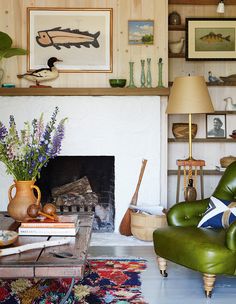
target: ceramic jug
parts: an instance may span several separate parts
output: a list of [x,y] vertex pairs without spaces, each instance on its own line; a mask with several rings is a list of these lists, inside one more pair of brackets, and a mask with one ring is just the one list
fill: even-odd
[[[7,210],[9,215],[14,219],[19,222],[23,221],[24,219],[28,217],[27,210],[30,205],[34,204],[39,205],[40,203],[41,198],[41,194],[40,189],[36,186],[34,185],[35,181],[34,180],[31,180],[27,181],[14,181],[14,184],[10,186],[9,190],[8,191],[9,202]],[[15,187],[15,194],[13,198],[12,196],[12,191]],[[34,194],[34,190],[32,189],[35,189],[37,193],[37,199]]]

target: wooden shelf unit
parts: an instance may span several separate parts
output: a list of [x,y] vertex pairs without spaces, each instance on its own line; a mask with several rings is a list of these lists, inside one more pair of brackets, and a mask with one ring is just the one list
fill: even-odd
[[171,31],[185,31],[185,25],[183,24],[179,24],[181,25],[168,25],[168,30]]
[[[203,174],[206,175],[211,175],[209,176],[218,175],[223,175],[224,171],[220,171],[212,169],[205,169],[204,171],[203,169]],[[170,169],[169,171],[168,169],[168,176],[172,175],[176,175],[178,174],[178,170],[174,170]],[[181,169],[181,175],[185,174],[184,173],[183,169],[182,171]]]
[[[191,140],[193,141],[191,142],[200,143],[205,143],[203,142],[212,143],[236,143],[236,140],[231,138],[199,138],[195,138]],[[171,143],[179,143],[188,142],[188,139],[186,139],[168,138],[168,142]]]
[[184,53],[172,54],[174,53],[169,53],[168,56],[170,58],[185,58],[185,54]]
[[[218,5],[219,1],[220,0],[169,0],[168,3],[169,4],[175,4],[192,5]],[[235,0],[227,0],[225,4],[228,5],[236,5],[236,4]]]
[[[206,82],[207,87],[208,86],[212,86],[219,87],[219,86],[223,87],[232,86],[236,86],[236,83],[234,82],[224,82],[216,83],[210,82]],[[171,82],[170,80],[168,84],[170,88],[173,84],[172,80]],[[183,58],[179,56],[178,57],[176,56],[175,57],[173,56],[168,58]],[[170,54],[172,55],[179,55],[177,54]]]

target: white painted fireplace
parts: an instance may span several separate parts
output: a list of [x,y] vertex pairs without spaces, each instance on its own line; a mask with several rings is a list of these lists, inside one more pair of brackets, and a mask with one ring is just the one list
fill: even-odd
[[[138,178],[142,159],[146,157],[148,161],[139,193],[138,204],[166,205],[166,170],[162,169],[166,167],[166,128],[165,107],[159,96],[21,96],[17,97],[3,96],[0,99],[0,119],[7,127],[9,123],[9,115],[13,114],[18,128],[22,128],[24,121],[39,117],[42,112],[44,113],[44,122],[48,121],[56,105],[59,106],[59,113],[58,120],[64,117],[68,117],[61,155],[96,156],[115,156],[115,230],[118,231],[120,222],[131,200]],[[4,165],[0,163],[0,211],[6,211],[8,202],[8,189],[12,182],[12,177],[6,175]]]

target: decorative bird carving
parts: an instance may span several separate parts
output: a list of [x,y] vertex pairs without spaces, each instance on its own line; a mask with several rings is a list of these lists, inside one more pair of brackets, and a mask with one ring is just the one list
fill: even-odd
[[233,101],[232,97],[228,97],[223,100],[226,101],[226,105],[225,110],[228,111],[236,111],[236,102]]
[[48,86],[44,86],[39,84],[42,82],[47,81],[55,79],[59,76],[59,73],[57,69],[54,65],[57,62],[63,61],[61,60],[60,60],[55,57],[51,57],[47,62],[48,68],[41,68],[25,74],[17,75],[17,77],[21,79],[22,78],[26,79],[30,81],[36,82],[36,85],[30,87],[50,87]]
[[173,42],[170,41],[169,44],[169,49],[171,53],[176,54],[181,53],[181,52],[183,48],[185,39],[182,36],[179,41]]
[[214,76],[213,76],[211,71],[209,71],[208,74],[208,78],[209,82],[214,83],[219,83],[220,81],[220,79]]

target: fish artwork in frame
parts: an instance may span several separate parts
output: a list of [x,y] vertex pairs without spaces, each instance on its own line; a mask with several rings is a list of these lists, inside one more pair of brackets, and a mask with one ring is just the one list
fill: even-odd
[[186,18],[186,60],[236,60],[236,18]]
[[58,66],[59,72],[101,72],[108,73],[112,72],[112,14],[113,12],[111,8],[99,8],[93,9],[73,8],[27,7],[27,25],[28,29],[27,34],[28,55],[27,68],[30,71],[42,68],[49,57],[56,57],[63,60]]

